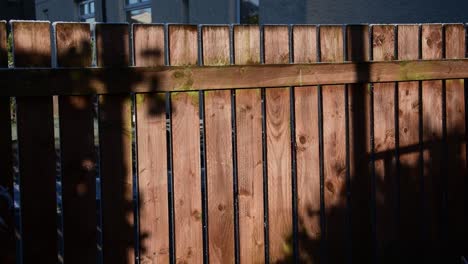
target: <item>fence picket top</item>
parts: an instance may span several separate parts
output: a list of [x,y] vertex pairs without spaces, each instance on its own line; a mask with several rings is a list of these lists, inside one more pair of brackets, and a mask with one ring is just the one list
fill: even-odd
[[117,67],[128,66],[130,61],[129,31],[129,24],[104,24],[98,23],[95,25],[96,43],[96,57],[98,66],[105,67]]
[[[50,36],[50,22],[12,21],[9,23],[12,25],[14,62],[15,67],[51,67],[51,41],[50,37],[43,37],[46,36]],[[34,39],[34,41],[30,40]]]
[[83,23],[54,23],[56,35],[57,55],[57,63],[59,67],[90,67],[92,60],[91,30],[89,24]]
[[317,27],[313,25],[302,25],[298,26],[296,25],[292,27],[293,33],[293,52],[294,60],[293,58],[294,63],[313,63],[317,61],[317,50],[316,46],[317,40]]
[[198,51],[198,27],[194,25],[168,25],[169,35],[169,47],[170,55],[169,53],[170,64],[175,66],[188,65],[198,65],[198,59],[199,61],[198,53],[193,51]]

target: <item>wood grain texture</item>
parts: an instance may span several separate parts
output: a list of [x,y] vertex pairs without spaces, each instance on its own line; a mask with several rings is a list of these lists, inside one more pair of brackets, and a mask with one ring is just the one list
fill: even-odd
[[[290,105],[289,88],[277,88],[275,89],[266,89],[265,95],[266,107],[267,162],[268,180],[268,201],[269,223],[269,237],[270,261],[274,263],[284,261],[292,256],[293,251],[292,238],[292,221],[291,156]],[[288,27],[284,26],[265,26],[264,31],[265,63],[269,64],[282,63],[287,63],[289,60]]]
[[[262,133],[261,94],[259,89],[236,90],[236,112],[238,175],[239,229],[240,249],[240,263],[264,263],[264,215],[263,204]],[[260,32],[258,26],[234,26],[234,51],[236,64],[258,64],[260,61]]]
[[[2,135],[0,139],[0,160],[3,160],[0,164],[0,186],[7,189],[12,198],[13,196],[13,181],[14,177],[13,173],[12,152],[11,124],[10,107],[10,97],[0,97],[0,135]],[[4,215],[4,220],[7,225],[11,227],[9,231],[1,234],[5,237],[0,243],[0,248],[4,249],[0,254],[0,263],[11,264],[15,263],[16,254],[15,239],[15,229],[17,228],[14,224],[14,217],[13,213],[3,213],[9,209],[6,208],[0,205],[0,210]],[[0,21],[0,68],[4,68],[8,67],[7,44],[7,38],[6,21]]]
[[0,21],[0,67],[5,68],[8,66],[8,60],[7,41],[7,33],[6,22],[4,21]]
[[[369,155],[370,151],[369,98],[369,84],[353,84],[348,86],[349,141],[349,151],[350,201],[350,205],[351,237],[351,253],[353,262],[364,263],[371,263],[372,242],[371,225],[369,214],[371,211],[370,190],[370,173],[369,168],[370,160]],[[351,25],[346,28],[347,39],[346,46],[347,52],[347,61],[362,62],[370,60],[370,41],[369,26]],[[361,76],[368,76],[369,72],[364,70]]]
[[[324,196],[326,219],[326,227],[325,234],[328,250],[327,254],[330,262],[335,263],[340,263],[345,261],[345,242],[346,218],[345,214],[346,202],[346,198],[344,194],[346,193],[345,177],[346,167],[345,160],[346,156],[345,147],[345,112],[344,85],[322,86],[323,106],[323,131],[324,153]],[[321,51],[320,58],[322,62],[340,62],[344,61],[343,49],[344,45],[342,27],[338,26],[324,26],[320,28],[320,43]]]
[[[414,149],[409,152],[404,151],[399,155],[400,169],[399,173],[400,181],[400,191],[399,216],[398,222],[400,223],[398,237],[400,241],[400,246],[403,251],[401,254],[420,252],[421,247],[414,247],[420,243],[421,235],[421,222],[425,220],[422,216],[423,208],[421,203],[420,176],[420,155],[418,147],[419,141],[419,109],[420,105],[419,98],[419,82],[402,82],[398,84],[398,95],[399,149]],[[400,25],[398,28],[398,60],[417,60],[419,57],[419,25]]]
[[[210,262],[215,263],[234,263],[235,258],[234,245],[234,214],[233,191],[232,141],[231,108],[231,92],[228,90],[219,90],[205,92],[205,126],[206,140],[207,174],[208,206],[208,214],[209,224],[208,228],[209,240],[209,248]],[[202,27],[203,49],[203,59],[204,65],[226,65],[230,63],[230,44],[229,27],[212,26]]]
[[[0,96],[34,96],[67,95],[114,94],[131,93],[144,93],[157,91],[168,92],[248,88],[257,87],[274,87],[324,85],[366,83],[371,82],[376,83],[468,78],[468,59],[454,59],[452,60],[383,61],[377,62],[297,64],[240,65],[224,66],[171,66],[145,67],[116,67],[75,69],[70,68],[48,69],[10,69],[0,70],[0,85],[6,88],[0,90]],[[78,77],[84,82],[89,82],[90,86],[82,86],[80,82],[75,82]]]
[[175,66],[186,65],[198,65],[198,49],[197,26],[171,25],[169,28],[169,48],[170,52],[169,56],[170,60],[170,64]]
[[[169,263],[169,230],[167,168],[166,118],[165,107],[165,96],[161,93],[136,94],[136,122],[137,130],[139,197],[140,257],[141,263]],[[164,65],[164,26],[154,25],[134,24],[133,31],[135,66],[144,66],[148,67]],[[156,87],[159,80],[155,78],[154,82]]]
[[164,25],[137,24],[133,24],[133,40],[134,58],[134,62],[135,66],[143,67],[147,67],[160,66],[164,65],[164,54],[165,50],[164,43]]
[[[394,94],[395,92],[395,83],[387,83],[385,84],[374,84],[373,94],[374,98],[374,131],[375,153],[385,153],[382,158],[375,160],[376,186],[376,228],[378,244],[377,249],[378,258],[382,260],[394,254],[392,246],[397,236],[396,201],[396,162],[394,154],[395,144]],[[373,56],[374,61],[386,61],[395,59],[395,27],[391,25],[381,25],[377,26],[373,26]]]
[[[56,192],[55,188],[56,182],[53,115],[52,97],[37,98],[33,97],[25,97],[16,99],[17,107],[17,120],[20,173],[21,177],[21,200],[23,263],[34,263],[39,259],[45,262],[52,263],[57,262],[56,211]],[[50,24],[45,22],[38,23],[26,22],[12,22],[14,47],[14,58],[16,67],[50,67],[51,63],[50,40]],[[30,131],[34,131],[34,137],[31,136]]]
[[[23,149],[19,152],[19,161],[21,165],[20,172],[22,176],[21,183],[22,216],[26,218],[23,222],[23,252],[27,255],[24,259],[24,263],[32,263],[34,258],[40,257],[46,260],[57,261],[55,244],[56,240],[55,221],[56,217],[55,204],[55,158],[52,109],[52,97],[46,97],[36,101],[33,97],[17,98],[17,113],[19,146]],[[50,67],[50,23],[28,23],[14,22],[11,27],[14,32],[13,42],[15,46],[14,57],[16,67]],[[48,223],[42,227],[35,219],[41,218]],[[33,131],[37,131],[36,138],[30,136],[26,131]],[[37,245],[41,243],[48,243],[52,245]],[[42,236],[47,236],[48,240],[44,241]],[[34,206],[37,201],[42,206]],[[37,178],[38,171],[42,178]],[[36,196],[41,196],[39,201]]]
[[[319,249],[320,238],[322,233],[320,227],[320,189],[319,166],[318,131],[317,126],[318,122],[317,105],[317,86],[311,86],[309,87],[295,87],[295,101],[296,147],[298,214],[299,222],[299,251],[301,261],[305,263],[319,263]],[[317,28],[314,26],[296,26],[293,28],[294,58],[294,63],[312,63],[317,61],[317,49],[316,32]]]
[[[200,140],[199,105],[198,93],[194,92],[186,92],[173,94],[171,103],[173,111],[172,119],[173,157],[175,220],[176,260],[179,263],[203,263],[202,210],[201,199]],[[169,26],[170,61],[172,65],[192,65],[197,63],[198,59],[197,29],[196,26]]]
[[[424,163],[424,188],[427,206],[428,209],[426,213],[428,220],[427,224],[429,229],[429,241],[428,247],[440,249],[442,245],[441,236],[441,205],[442,201],[441,197],[442,191],[441,186],[442,182],[441,167],[442,143],[441,145],[442,133],[442,81],[424,81],[422,85],[423,92],[422,96],[423,100],[423,140],[425,149],[423,153]],[[438,24],[432,24],[430,25],[422,25],[422,34],[421,38],[422,46],[422,59],[442,59],[442,25]],[[439,250],[434,252],[434,255],[442,253]]]
[[[465,223],[467,218],[466,208],[467,194],[466,186],[467,182],[466,175],[467,171],[466,154],[466,111],[465,107],[466,103],[465,86],[464,80],[446,80],[446,98],[448,149],[448,171],[446,175],[448,182],[448,233],[449,243],[451,250],[451,256],[450,260],[456,261],[456,256],[462,255],[466,250],[463,241],[468,234],[468,230]],[[445,25],[445,39],[446,59],[465,58],[465,30],[464,25],[460,24]]]
[[[96,240],[97,236],[96,228],[97,224],[96,211],[96,156],[94,144],[93,107],[91,96],[59,96],[59,105],[60,131],[62,168],[62,188],[64,239],[64,253],[67,263],[91,263],[96,262],[97,254]],[[57,51],[57,61],[59,67],[90,67],[92,61],[90,28],[89,24],[68,23],[64,24],[55,24]]]
[[[99,97],[99,126],[101,185],[102,199],[101,203],[102,209],[103,255],[104,262],[117,263],[134,263],[134,216],[132,184],[132,147],[131,112],[131,100],[129,95],[104,95]],[[96,24],[96,54],[98,66],[115,67],[128,66],[129,60],[129,39],[128,24]],[[131,82],[121,82],[118,86],[131,86]],[[106,88],[112,90],[116,86],[110,86]]]

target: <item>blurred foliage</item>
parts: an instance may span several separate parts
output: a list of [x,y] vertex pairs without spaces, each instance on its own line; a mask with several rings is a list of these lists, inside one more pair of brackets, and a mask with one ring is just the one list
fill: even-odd
[[11,67],[13,66],[13,55],[12,51],[13,45],[13,37],[11,33],[11,31],[8,35],[7,45],[8,59],[8,66]]

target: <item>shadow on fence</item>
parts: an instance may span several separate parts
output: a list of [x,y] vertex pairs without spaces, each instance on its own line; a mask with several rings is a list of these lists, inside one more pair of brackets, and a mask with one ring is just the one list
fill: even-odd
[[[327,229],[322,231],[325,247],[320,246],[321,240],[312,237],[301,224],[309,218],[316,218],[321,213],[310,209],[307,215],[299,215],[299,250],[301,263],[320,263],[320,256],[326,256],[328,263],[344,263],[347,255],[356,263],[372,263],[372,251],[380,263],[412,262],[417,263],[456,263],[458,259],[451,259],[466,253],[466,225],[463,221],[466,210],[465,202],[466,182],[466,143],[465,126],[447,129],[445,137],[436,136],[421,143],[375,153],[369,153],[370,143],[365,131],[370,125],[368,116],[369,108],[367,101],[369,93],[366,85],[349,85],[350,158],[349,183],[351,198],[346,186],[324,190],[329,191],[338,190],[340,199],[350,203],[327,208],[325,217]],[[111,263],[132,263],[135,246],[135,206],[130,177],[133,162],[129,147],[133,139],[134,127],[129,126],[131,114],[128,95],[108,95],[100,99],[99,112],[93,114],[100,118],[100,155],[94,151],[94,137],[74,137],[76,145],[93,146],[93,151],[85,150],[78,152],[82,159],[62,164],[62,176],[68,187],[64,187],[64,204],[68,193],[73,203],[87,205],[95,201],[95,176],[100,171],[102,189],[103,249],[105,261]],[[115,34],[108,38],[112,43],[103,42],[102,47],[116,47],[121,50],[98,49],[98,66],[111,66],[127,65],[129,59],[125,43],[125,34]],[[92,98],[67,97],[68,105],[68,114],[84,122],[92,122],[80,118],[88,118],[94,108]],[[66,221],[63,228],[65,237],[70,234],[77,237],[89,236],[90,241],[96,239],[95,226],[85,226],[79,221],[94,222],[81,219],[75,212],[69,212],[64,205],[64,218],[76,218],[74,225],[85,228],[68,229]],[[70,64],[61,66],[74,66],[82,62],[81,55],[90,53],[90,42],[83,42],[76,48],[71,48],[63,53],[60,59]],[[95,244],[83,244],[72,242],[75,248],[65,246],[65,252],[71,249],[78,258],[72,261],[78,263],[89,263],[89,259],[95,258]],[[164,104],[158,96],[145,97],[153,102],[147,110],[152,116],[165,115]],[[358,36],[352,39],[358,43],[349,60],[357,61],[364,59],[365,51],[359,48],[364,40]],[[427,120],[422,120],[424,134],[439,135],[442,131],[434,131]],[[400,156],[413,154],[416,161],[409,165],[394,158],[396,154]],[[384,174],[372,173],[373,160],[382,162]],[[49,57],[38,54],[23,54],[17,56],[32,57],[39,61],[48,61]],[[1,252],[10,253],[11,241],[2,239]],[[375,235],[372,231],[372,207],[382,218],[376,218]],[[13,239],[13,230],[0,229],[2,236]],[[149,50],[144,55],[157,57],[163,53],[157,50]],[[372,202],[372,178],[375,178],[375,206]],[[154,91],[157,91],[159,80],[152,80]],[[291,255],[281,262],[294,263]],[[146,193],[139,193],[138,201],[143,201]],[[134,83],[121,83],[130,90]],[[147,248],[139,247],[140,254],[144,254]],[[140,240],[146,239],[146,233],[140,233]],[[0,205],[2,216],[7,209]],[[123,54],[123,58],[116,59],[115,54]],[[0,259],[2,263],[14,263],[7,260]],[[396,140],[393,133],[390,140]],[[90,210],[83,207],[80,211]],[[92,84],[83,82],[83,86]],[[101,165],[97,171],[97,162]],[[374,241],[374,235],[380,238]],[[106,251],[108,245],[112,250]]]

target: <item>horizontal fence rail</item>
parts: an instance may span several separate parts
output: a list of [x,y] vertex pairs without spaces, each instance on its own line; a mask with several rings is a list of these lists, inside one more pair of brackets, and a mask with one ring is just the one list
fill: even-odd
[[[6,224],[0,226],[0,263],[260,263],[459,263],[468,252],[465,241],[468,236],[467,95],[468,64],[464,24],[353,25],[209,25],[101,24],[14,21],[0,24],[0,216]],[[13,197],[14,205],[4,205],[6,196]]]
[[[5,88],[0,89],[0,96],[39,96],[62,95],[76,95],[161,92],[201,90],[228,89],[297,86],[367,83],[398,82],[468,78],[468,60],[464,59],[454,60],[436,60],[342,63],[290,64],[246,66],[173,66],[117,68],[78,68],[46,69],[24,69],[18,68],[0,70],[0,85]],[[121,83],[128,83],[128,86],[122,86]]]

